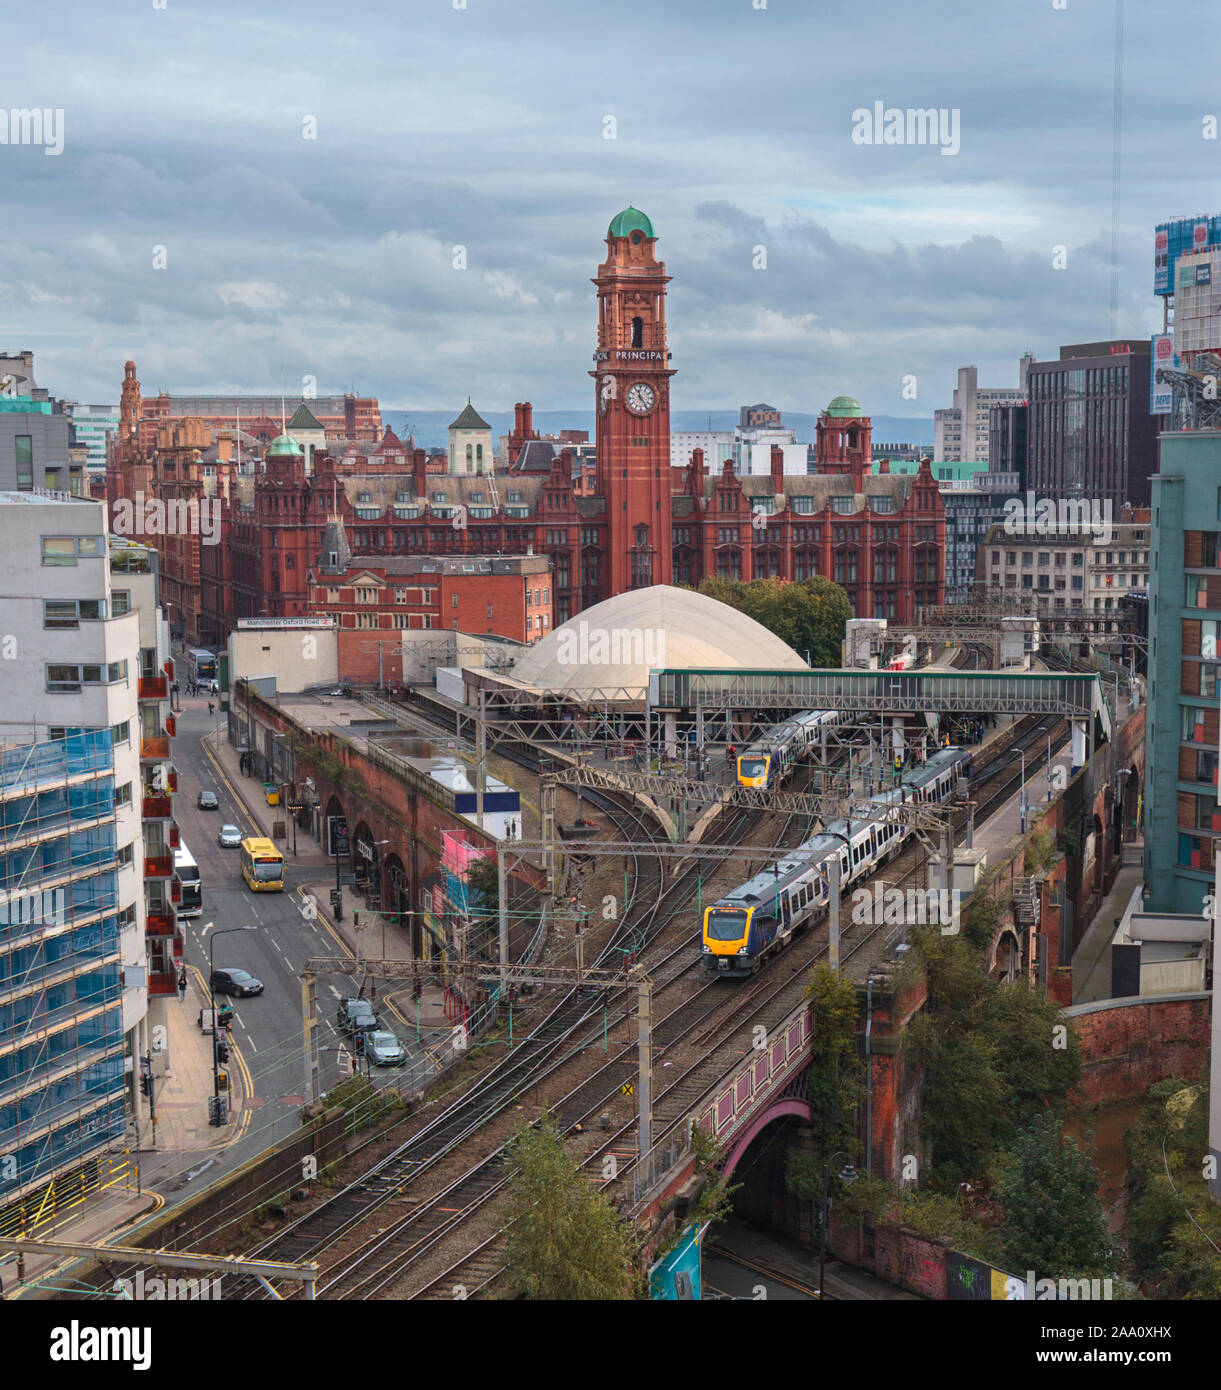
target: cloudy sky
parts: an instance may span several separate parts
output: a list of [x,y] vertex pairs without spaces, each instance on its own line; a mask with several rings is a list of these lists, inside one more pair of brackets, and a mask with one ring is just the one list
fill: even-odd
[[[322,392],[355,388],[403,409],[504,408],[526,397],[541,411],[591,405],[595,273],[610,216],[630,202],[651,215],[671,280],[669,317],[677,409],[729,408],[758,399],[806,412],[849,390],[875,415],[927,415],[948,402],[958,364],[977,363],[983,385],[1014,386],[1021,352],[1054,358],[1061,343],[1110,337],[1114,0],[765,0],[640,0],[636,5],[567,0],[43,0],[0,20],[3,107],[63,109],[64,152],[1,145],[7,255],[0,287],[0,347],[35,349],[39,383],[77,400],[117,400],[124,359],[135,358],[145,391],[296,390],[311,375]],[[1153,226],[1160,218],[1221,210],[1217,142],[1204,139],[1204,118],[1221,114],[1214,4],[1125,5],[1119,333],[1160,330],[1162,305],[1152,294]],[[875,105],[956,110],[959,149],[853,143],[853,112]]]

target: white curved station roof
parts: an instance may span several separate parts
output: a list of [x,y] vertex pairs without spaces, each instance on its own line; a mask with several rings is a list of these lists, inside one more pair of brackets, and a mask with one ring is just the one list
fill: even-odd
[[628,591],[585,610],[525,651],[510,671],[513,681],[535,689],[579,691],[621,687],[647,687],[650,669],[765,669],[799,671],[808,669],[804,660],[784,642],[747,615],[705,595],[668,585]]

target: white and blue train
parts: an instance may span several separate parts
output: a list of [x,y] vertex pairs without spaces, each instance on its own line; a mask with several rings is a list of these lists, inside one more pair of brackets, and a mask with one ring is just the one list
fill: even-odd
[[822,745],[824,729],[834,728],[852,717],[847,711],[808,711],[764,730],[737,758],[737,781],[743,786],[757,788],[777,788],[810,747]]
[[[830,899],[829,862],[839,854],[841,893],[888,861],[914,832],[898,821],[854,819],[837,821],[704,910],[702,950],[706,966],[715,973],[731,976],[748,976],[826,910]],[[972,759],[968,749],[953,747],[942,749],[902,778],[899,784],[868,799],[884,814],[889,805],[946,801],[955,794],[959,777],[971,777]]]

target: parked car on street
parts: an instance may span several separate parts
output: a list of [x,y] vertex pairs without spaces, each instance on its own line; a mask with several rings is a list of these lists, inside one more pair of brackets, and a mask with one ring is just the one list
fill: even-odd
[[370,1033],[366,1036],[365,1049],[366,1055],[372,1063],[379,1066],[400,1065],[406,1061],[407,1053],[394,1034],[388,1031],[377,1030]]
[[241,830],[237,825],[227,824],[221,827],[218,833],[218,843],[223,847],[240,847],[243,837]]
[[337,1026],[344,1032],[351,1034],[358,1032],[369,1032],[377,1029],[380,1021],[373,1006],[369,1001],[357,998],[345,998],[340,1001],[337,1013]]
[[197,804],[198,809],[217,810],[219,805],[216,793],[210,790],[201,790],[198,797]]
[[210,986],[214,993],[243,997],[256,996],[263,993],[264,987],[262,982],[245,970],[233,968],[216,968],[210,974]]

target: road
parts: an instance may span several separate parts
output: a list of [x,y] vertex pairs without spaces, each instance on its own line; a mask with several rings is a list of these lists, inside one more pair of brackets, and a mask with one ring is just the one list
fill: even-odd
[[[304,1086],[300,968],[308,957],[347,955],[349,950],[322,919],[306,920],[296,888],[318,878],[318,868],[287,868],[285,892],[252,894],[240,874],[240,849],[220,847],[216,839],[221,824],[236,824],[247,834],[260,832],[200,742],[215,726],[204,698],[183,697],[172,757],[180,778],[173,809],[181,834],[201,869],[202,915],[185,921],[185,960],[207,982],[210,947],[215,966],[244,968],[265,983],[262,996],[230,1000],[234,1010],[233,1036],[250,1083],[251,1094],[236,1123],[240,1136],[226,1148],[203,1154],[144,1155],[147,1178],[172,1202],[195,1190],[196,1178],[215,1179],[299,1128]],[[358,992],[355,975],[319,980],[320,1084],[324,1091],[352,1073],[348,1040],[334,1025],[338,999]],[[200,810],[196,803],[201,789],[215,790],[220,805],[217,811]],[[372,1071],[374,1085],[393,1085],[400,1073],[393,1067]],[[383,1020],[413,1051],[405,1026],[391,1015]],[[197,1174],[184,1185],[175,1186],[189,1171]],[[249,925],[253,931],[231,931]]]

